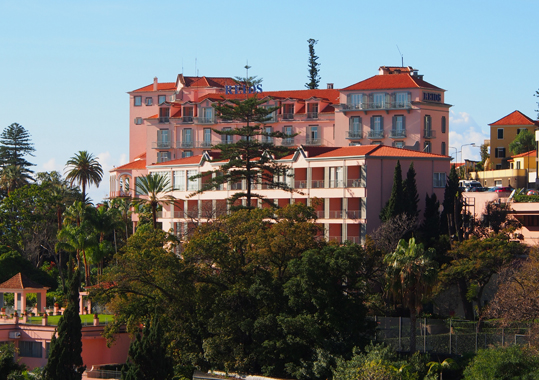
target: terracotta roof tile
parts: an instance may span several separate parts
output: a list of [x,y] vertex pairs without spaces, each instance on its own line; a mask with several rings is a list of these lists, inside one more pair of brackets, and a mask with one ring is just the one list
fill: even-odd
[[492,126],[497,125],[528,125],[533,126],[533,125],[537,126],[538,122],[533,120],[517,110],[491,124],[488,124]]
[[112,172],[120,170],[141,170],[146,169],[146,164],[145,153],[144,155],[144,159],[137,159],[133,161],[110,170]]
[[[157,90],[160,91],[172,91],[176,89],[176,83],[174,82],[166,82],[162,83],[158,83]],[[153,82],[152,84],[142,87],[133,91],[134,92],[146,92],[153,91]]]
[[50,289],[47,287],[45,287],[33,281],[20,272],[14,276],[0,285],[0,289]]
[[515,158],[522,157],[531,156],[535,157],[537,152],[536,150],[532,150],[532,151],[525,152],[517,155],[512,156],[510,157]]
[[173,160],[165,161],[167,162],[155,163],[150,166],[160,166],[181,165],[198,164],[200,163],[202,159],[202,155],[194,155],[194,156],[183,158]]
[[[333,89],[317,89],[315,90],[307,90],[285,91],[267,91],[260,93],[252,94],[248,94],[249,97],[255,96],[260,99],[267,97],[270,97],[276,99],[291,99],[304,100],[314,98],[325,100],[331,104],[339,104],[340,100],[340,94],[339,90]],[[198,99],[201,101],[208,99],[216,101],[222,101],[223,99],[245,99],[246,94],[208,94]]]
[[376,90],[397,89],[420,88],[425,88],[439,90],[443,90],[417,77],[404,73],[406,74],[395,74],[377,75],[342,89],[343,91],[358,90]]
[[450,157],[448,156],[438,154],[422,152],[418,151],[401,148],[389,147],[391,146],[378,145],[378,149],[374,150],[369,156],[373,156],[374,157],[378,156],[389,157],[406,157],[429,158],[445,158],[450,159]]
[[381,157],[406,157],[429,158],[445,158],[449,159],[449,157],[432,153],[421,152],[412,150],[381,145],[361,145],[359,146],[337,147],[314,147],[304,148],[304,149],[310,159],[314,157],[319,158],[342,157],[358,156]]
[[185,85],[187,87],[201,87],[204,83],[206,87],[210,86],[213,87],[223,87],[226,85],[235,85],[236,81],[232,78],[228,77],[207,77],[184,77]]

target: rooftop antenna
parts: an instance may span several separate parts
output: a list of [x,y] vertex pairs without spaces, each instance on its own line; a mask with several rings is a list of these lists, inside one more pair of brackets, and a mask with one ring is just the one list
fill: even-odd
[[248,61],[247,59],[246,64],[244,67],[246,70],[246,78],[249,78],[248,72],[249,68],[250,68],[252,67],[248,65]]
[[400,50],[398,46],[399,45],[396,45],[400,55],[401,55],[401,67],[404,67],[403,60],[403,55]]

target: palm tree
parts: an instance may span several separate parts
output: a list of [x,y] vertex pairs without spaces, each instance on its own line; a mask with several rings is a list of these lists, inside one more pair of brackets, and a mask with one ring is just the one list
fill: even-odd
[[436,279],[438,266],[434,258],[436,253],[434,249],[430,247],[426,252],[422,244],[416,244],[414,237],[407,242],[401,238],[396,249],[393,253],[387,254],[383,261],[388,265],[387,272],[387,284],[389,292],[396,298],[401,298],[404,306],[408,308],[410,312],[410,353],[416,352],[416,326],[417,314],[421,311],[422,305],[426,298],[431,292],[433,283]]
[[143,204],[147,205],[151,208],[153,225],[155,230],[157,227],[157,210],[158,206],[172,203],[176,199],[172,196],[166,194],[172,191],[169,181],[165,176],[157,173],[150,173],[147,175],[142,177],[138,177],[136,183],[136,194],[146,196],[146,198],[136,198],[133,203],[137,205]]
[[27,184],[33,180],[31,176],[26,173],[19,165],[9,165],[4,168],[0,173],[0,187],[7,191],[7,195],[9,196],[10,192]]
[[111,199],[110,205],[111,209],[116,211],[120,220],[121,220],[124,225],[125,229],[125,241],[127,242],[129,235],[128,230],[128,226],[129,228],[130,224],[132,229],[131,209],[132,203],[130,199],[123,197],[118,198]]
[[110,232],[114,233],[114,243],[116,240],[115,230],[123,225],[122,221],[117,217],[118,211],[109,207],[109,205],[106,201],[103,205],[101,205],[96,208],[91,208],[92,212],[89,213],[87,220],[93,229],[99,236],[99,244],[92,248],[91,252],[94,263],[99,263],[99,273],[102,274],[104,258],[109,255],[114,251],[110,241],[104,239]]
[[68,160],[66,164],[66,179],[70,181],[72,186],[75,181],[81,186],[82,192],[82,199],[86,200],[86,186],[88,185],[95,184],[98,188],[103,176],[103,172],[101,164],[96,160],[99,159],[86,151],[79,151],[76,155]]
[[67,225],[62,230],[58,232],[58,242],[56,245],[56,251],[62,250],[76,253],[79,269],[80,267],[80,253],[82,253],[84,262],[85,276],[85,282],[86,286],[90,285],[90,271],[87,259],[86,251],[98,244],[95,234],[90,232],[86,223],[80,226]]

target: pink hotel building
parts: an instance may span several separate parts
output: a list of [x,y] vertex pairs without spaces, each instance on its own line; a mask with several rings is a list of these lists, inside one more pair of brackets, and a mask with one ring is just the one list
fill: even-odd
[[[342,89],[335,89],[329,83],[327,89],[284,91],[261,91],[261,87],[256,89],[256,97],[267,100],[266,107],[279,107],[264,126],[267,131],[280,131],[296,137],[274,139],[273,143],[289,147],[292,153],[280,160],[290,166],[289,184],[300,191],[291,193],[261,186],[257,191],[281,206],[295,202],[311,203],[314,197],[321,199],[317,204],[318,222],[324,225],[326,237],[333,240],[363,242],[365,235],[379,226],[379,213],[391,193],[395,163],[400,160],[404,176],[409,165],[413,161],[417,176],[418,191],[421,197],[420,209],[424,207],[424,195],[434,193],[442,200],[450,159],[448,155],[448,113],[450,105],[444,102],[444,90],[429,83],[411,67],[381,67],[377,75]],[[220,143],[232,143],[231,136],[221,136],[213,131],[232,129],[243,125],[219,119],[212,105],[227,99],[254,96],[244,94],[232,78],[211,77],[184,77],[181,73],[175,82],[159,83],[156,77],[152,84],[130,92],[130,163],[111,170],[110,197],[134,195],[136,177],[152,172],[159,172],[168,177],[173,188],[172,194],[177,200],[173,205],[165,207],[158,217],[164,229],[184,233],[192,225],[206,220],[226,211],[226,199],[232,192],[244,188],[245,183],[227,184],[222,189],[188,197],[201,186],[201,180],[189,180],[193,175],[215,169],[220,164],[209,160],[216,155],[211,146]]]

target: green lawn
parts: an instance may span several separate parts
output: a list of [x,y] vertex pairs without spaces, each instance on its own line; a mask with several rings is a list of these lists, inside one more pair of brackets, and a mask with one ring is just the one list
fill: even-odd
[[[84,325],[93,325],[93,314],[87,314],[85,315],[80,315],[81,319],[81,323]],[[113,321],[113,315],[98,314],[100,324],[105,324],[109,323]],[[57,325],[59,320],[61,316],[57,315],[55,316],[48,316],[48,325]],[[29,317],[27,322],[34,324],[41,324],[43,318],[38,316],[39,317]]]

